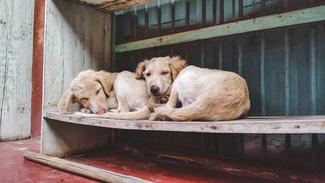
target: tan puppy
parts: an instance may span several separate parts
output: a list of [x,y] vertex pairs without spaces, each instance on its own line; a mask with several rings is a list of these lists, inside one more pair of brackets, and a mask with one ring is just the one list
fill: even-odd
[[182,69],[186,66],[186,62],[177,57],[169,58],[171,57],[159,57],[139,63],[135,73],[133,73],[126,71],[121,72],[117,77],[114,84],[114,89],[118,104],[117,113],[108,112],[102,115],[75,113],[78,117],[93,117],[102,118],[125,119],[148,119],[153,108],[166,103],[169,97],[171,85],[173,81],[177,76],[181,69]]
[[[237,74],[232,72],[228,72],[220,70],[199,68],[194,66],[189,66],[182,70],[174,82],[171,91],[170,98],[166,106],[156,109],[154,113],[152,113],[150,119],[153,120],[172,120],[176,121],[199,120],[211,120],[215,121],[222,120],[229,120],[236,119],[245,114],[249,111],[250,104],[248,88],[245,80]],[[176,104],[179,99],[182,104],[182,108],[175,108]]]
[[102,71],[98,72],[91,70],[87,70],[79,73],[72,81],[69,90],[65,91],[58,105],[58,109],[61,114],[66,113],[68,110],[69,104],[74,103],[78,103],[82,107],[82,111],[90,113],[91,112],[97,114],[102,114],[112,108],[116,108],[117,104],[114,92],[112,87],[114,83],[117,73],[110,73]]
[[145,79],[147,85],[147,89],[151,96],[150,101],[153,107],[157,107],[161,104],[167,103],[170,93],[172,84],[181,70],[187,66],[186,61],[181,59],[179,56],[172,57],[166,56],[168,57],[157,57],[150,60],[146,60],[138,64],[136,71],[137,77],[139,79]]

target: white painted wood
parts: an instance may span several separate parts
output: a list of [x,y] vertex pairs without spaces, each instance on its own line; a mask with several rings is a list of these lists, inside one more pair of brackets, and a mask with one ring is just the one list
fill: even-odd
[[90,166],[63,159],[60,158],[47,156],[31,152],[27,152],[23,155],[25,159],[43,164],[51,167],[65,171],[84,176],[97,180],[104,182],[112,183],[116,182],[121,183],[151,183],[151,181],[148,181],[137,177],[121,174]]
[[77,153],[85,152],[95,148],[99,148],[105,146],[109,141],[109,129],[105,128],[92,127],[88,126],[65,123],[49,119],[43,120],[42,128],[41,153],[47,155],[53,156],[64,157]]
[[[44,57],[44,72],[43,95],[43,111],[57,111],[57,105],[64,91],[68,89],[71,81],[80,71],[88,69],[101,70],[109,70],[108,65],[110,65],[110,27],[111,15],[97,10],[88,6],[79,5],[70,1],[60,0],[46,0],[45,36]],[[66,124],[51,120],[43,120],[42,125],[42,141],[41,152],[44,154],[58,156],[64,156],[78,152],[82,152],[100,146],[107,144],[108,137],[109,133],[108,129],[92,127],[92,128],[78,125]]]
[[8,1],[4,0],[0,0],[0,140],[3,141],[14,140],[28,138],[30,135],[30,129],[31,123],[30,119],[31,93],[31,75],[33,48],[33,31],[34,9],[34,1],[26,0],[14,0]]
[[63,122],[76,124],[109,128],[154,131],[165,131],[188,132],[213,133],[234,133],[257,134],[298,134],[325,133],[325,116],[313,116],[279,117],[251,117],[243,119],[227,121],[219,121],[215,122],[203,121],[189,121],[185,122],[165,121],[134,120],[117,120],[97,118],[78,118],[71,114],[65,115],[61,115],[57,113],[47,113],[43,116],[46,118]]
[[69,1],[59,0],[47,0],[46,7],[44,62],[44,75],[43,108],[46,111],[57,111],[57,105],[63,92],[68,89],[71,81],[80,71],[88,69],[101,70],[108,70],[108,65],[110,65],[110,36],[110,14],[103,13],[90,7],[76,4]]

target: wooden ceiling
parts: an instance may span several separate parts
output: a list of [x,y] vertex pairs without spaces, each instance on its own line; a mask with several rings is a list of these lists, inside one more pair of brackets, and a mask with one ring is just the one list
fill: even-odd
[[78,3],[87,4],[93,6],[97,8],[105,11],[110,12],[118,11],[128,9],[134,6],[143,4],[151,2],[156,0],[73,0],[73,1]]

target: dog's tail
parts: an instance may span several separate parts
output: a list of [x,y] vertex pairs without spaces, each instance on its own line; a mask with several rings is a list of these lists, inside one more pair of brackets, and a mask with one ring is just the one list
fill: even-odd
[[139,120],[148,119],[150,115],[151,112],[149,108],[147,107],[145,107],[141,109],[141,110],[129,112],[123,112],[119,113],[107,112],[101,115],[93,114],[87,114],[81,116],[83,117],[87,117],[104,118],[114,119],[129,120]]

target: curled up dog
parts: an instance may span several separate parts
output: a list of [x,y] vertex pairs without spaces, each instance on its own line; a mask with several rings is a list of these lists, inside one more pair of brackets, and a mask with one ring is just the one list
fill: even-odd
[[186,67],[186,62],[178,57],[157,57],[139,63],[135,74],[128,71],[124,71],[118,74],[117,75],[114,84],[114,91],[118,106],[115,112],[107,112],[103,114],[95,114],[75,113],[79,117],[94,117],[101,118],[124,119],[148,119],[153,108],[160,106],[167,103],[170,93],[172,83],[182,69]]

